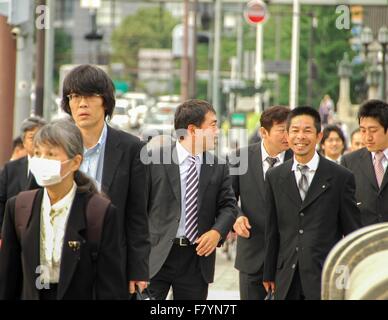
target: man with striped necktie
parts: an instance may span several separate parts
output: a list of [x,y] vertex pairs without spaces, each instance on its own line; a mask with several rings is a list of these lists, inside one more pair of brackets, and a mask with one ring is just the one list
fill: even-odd
[[148,210],[151,239],[150,270],[150,293],[157,299],[165,299],[171,286],[173,291],[174,300],[206,300],[208,291],[208,284],[213,282],[215,265],[215,249],[222,244],[232,227],[237,215],[236,201],[232,188],[228,165],[222,162],[209,151],[214,149],[215,143],[218,133],[216,114],[212,106],[204,100],[188,100],[179,106],[175,114],[174,124],[178,139],[174,145],[151,151],[160,155],[160,163],[156,162],[153,155],[148,168],[148,183],[149,193]]

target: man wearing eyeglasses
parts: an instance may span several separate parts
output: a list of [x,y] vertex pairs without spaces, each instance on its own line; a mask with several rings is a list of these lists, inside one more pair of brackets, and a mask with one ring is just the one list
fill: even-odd
[[99,189],[109,197],[117,209],[122,228],[119,232],[121,233],[122,247],[126,252],[126,258],[122,265],[127,275],[129,284],[129,292],[134,293],[137,285],[141,292],[146,286],[149,279],[148,264],[150,248],[148,225],[146,210],[145,166],[140,162],[140,153],[143,143],[136,137],[130,134],[113,128],[106,124],[106,119],[112,116],[115,105],[114,86],[112,81],[102,69],[89,65],[80,65],[72,70],[64,80],[63,87],[62,110],[71,115],[82,134],[84,143],[84,157],[81,170],[94,179]]

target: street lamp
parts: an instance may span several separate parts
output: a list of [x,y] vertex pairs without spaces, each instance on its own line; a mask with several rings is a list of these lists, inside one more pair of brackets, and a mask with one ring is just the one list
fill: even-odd
[[365,48],[365,57],[367,61],[368,53],[368,46],[372,43],[373,39],[373,33],[370,27],[364,27],[361,33],[360,38],[362,44]]
[[386,57],[388,41],[388,29],[385,25],[379,29],[378,36],[378,40],[382,47],[382,54],[383,52],[382,61],[382,70],[383,74],[382,89],[382,98],[385,103],[386,99]]

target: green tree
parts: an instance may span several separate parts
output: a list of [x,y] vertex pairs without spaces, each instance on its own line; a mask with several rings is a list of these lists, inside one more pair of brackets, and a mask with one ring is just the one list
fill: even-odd
[[58,88],[59,82],[59,70],[61,65],[66,64],[70,64],[72,61],[72,40],[71,36],[65,31],[61,28],[57,28],[59,29],[55,29],[55,33],[54,35],[55,39],[54,52],[54,88]]
[[171,48],[172,42],[172,31],[177,22],[169,12],[157,7],[150,8],[141,8],[134,14],[126,17],[118,27],[114,31],[112,35],[112,47],[113,49],[112,62],[122,62],[131,73],[132,70],[132,77],[136,74],[135,69],[137,68],[138,54],[140,48]]

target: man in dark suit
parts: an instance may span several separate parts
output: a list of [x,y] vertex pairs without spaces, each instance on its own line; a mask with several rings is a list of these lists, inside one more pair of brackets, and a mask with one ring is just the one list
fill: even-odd
[[[247,169],[243,172],[232,172],[233,188],[237,199],[242,202],[234,228],[238,236],[237,243],[235,266],[239,271],[240,300],[264,300],[266,293],[262,284],[263,280],[264,248],[265,210],[264,178],[266,173],[270,168],[278,166],[293,156],[289,149],[286,134],[286,120],[290,111],[287,107],[275,106],[265,110],[260,117],[260,135],[263,141],[238,150],[236,156],[232,155],[229,161],[233,169]],[[246,166],[241,162],[247,162]]]
[[360,214],[354,197],[355,183],[353,174],[348,170],[318,155],[316,147],[322,137],[319,112],[310,107],[299,107],[291,111],[287,121],[288,142],[295,156],[278,167],[268,171],[266,177],[266,194],[268,206],[265,235],[266,241],[264,268],[264,285],[267,291],[274,292],[275,299],[289,299],[293,300],[308,299],[320,299],[321,277],[322,268],[327,255],[333,246],[344,236],[360,227]]
[[388,175],[386,170],[388,163],[388,104],[382,101],[374,100],[370,100],[363,104],[360,108],[358,115],[362,140],[365,147],[352,153],[345,155],[342,160],[342,164],[353,172],[356,182],[356,198],[358,206],[361,212],[361,217],[362,225],[365,226],[376,223],[388,221]]
[[72,116],[83,137],[85,150],[83,162],[80,169],[89,176],[93,178],[99,189],[107,195],[117,209],[119,220],[122,247],[125,252],[122,267],[126,269],[129,285],[129,293],[135,293],[137,285],[141,292],[147,285],[149,278],[149,270],[148,266],[150,247],[147,216],[146,211],[146,175],[145,166],[140,159],[140,151],[143,145],[137,137],[119,130],[114,129],[107,125],[104,119],[112,117],[115,105],[114,86],[112,81],[104,71],[97,67],[89,65],[80,65],[72,70],[64,80],[62,106],[63,110]]
[[[177,132],[177,142],[171,147],[164,147],[158,152],[153,151],[148,169],[149,188],[148,211],[152,247],[150,257],[150,292],[156,299],[165,299],[171,286],[175,300],[203,300],[207,298],[208,284],[213,281],[215,265],[215,249],[226,237],[233,225],[237,214],[236,201],[232,188],[228,165],[209,152],[214,146],[215,140],[218,133],[216,114],[212,106],[204,100],[188,100],[178,107],[175,114],[175,128]],[[160,159],[154,159],[154,155],[159,155]]]
[[0,174],[0,239],[1,237],[1,232],[6,204],[7,200],[21,192],[30,189],[34,187],[38,187],[29,169],[29,160],[33,155],[33,138],[37,131],[46,123],[44,119],[39,117],[31,117],[24,120],[21,126],[21,137],[23,141],[23,145],[27,152],[27,156],[6,163]]

